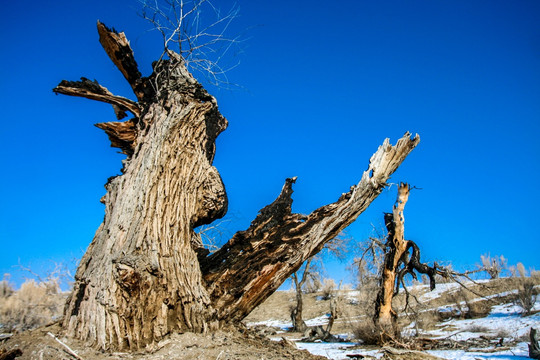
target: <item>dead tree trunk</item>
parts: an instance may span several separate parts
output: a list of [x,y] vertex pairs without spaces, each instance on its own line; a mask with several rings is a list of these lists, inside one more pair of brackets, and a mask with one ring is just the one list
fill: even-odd
[[382,331],[394,337],[397,316],[392,307],[392,301],[394,294],[395,285],[398,266],[406,252],[407,248],[407,243],[404,237],[404,216],[403,212],[410,192],[410,188],[408,184],[401,183],[398,189],[398,196],[392,213],[387,213],[384,217],[388,235],[380,288],[376,299],[375,320],[380,327]]
[[279,287],[307,259],[319,252],[324,245],[358,217],[386,186],[386,181],[419,142],[419,136],[412,138],[408,133],[393,146],[386,140],[373,156],[360,181],[334,203],[320,208],[307,216],[291,213],[292,188],[295,178],[287,180],[279,197],[271,204],[263,208],[247,230],[238,232],[222,249],[209,256],[194,228],[222,217],[227,211],[227,196],[218,171],[212,166],[216,137],[227,127],[227,121],[218,111],[217,103],[187,71],[180,56],[169,51],[169,59],[156,62],[150,77],[142,77],[126,37],[98,23],[100,41],[106,52],[130,84],[137,98],[136,102],[113,94],[97,83],[86,79],[76,82],[63,81],[53,90],[57,93],[79,96],[112,104],[119,120],[130,112],[134,115],[129,121],[103,123],[96,125],[107,133],[113,146],[120,148],[127,156],[120,176],[109,179],[106,185],[107,192],[102,201],[106,207],[105,217],[77,270],[73,292],[67,303],[63,324],[66,334],[103,349],[140,349],[152,345],[171,332],[215,330],[223,322],[240,321]]
[[415,271],[429,277],[431,290],[435,289],[435,275],[446,277],[451,275],[446,269],[439,267],[436,262],[432,267],[420,262],[420,251],[416,243],[410,240],[405,240],[404,233],[404,208],[408,200],[411,188],[407,183],[400,183],[396,202],[391,213],[386,213],[384,217],[386,227],[388,232],[383,265],[383,269],[375,305],[374,321],[379,329],[382,343],[399,338],[399,332],[397,328],[397,314],[392,305],[392,300],[398,293],[401,284],[407,292],[403,279],[406,274],[411,274],[413,278],[417,278]]

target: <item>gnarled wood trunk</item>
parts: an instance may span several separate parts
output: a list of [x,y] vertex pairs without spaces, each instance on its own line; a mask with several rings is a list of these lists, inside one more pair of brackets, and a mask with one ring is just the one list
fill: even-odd
[[152,76],[143,77],[138,70],[132,51],[125,36],[98,23],[98,30],[103,47],[130,84],[137,98],[137,102],[112,94],[104,87],[87,79],[77,82],[63,81],[53,90],[57,93],[79,96],[112,104],[119,120],[131,111],[133,118],[127,121],[103,123],[96,125],[107,132],[113,146],[118,147],[127,155],[121,175],[110,179],[106,185],[107,193],[102,200],[106,206],[105,217],[76,272],[74,290],[67,303],[63,325],[67,335],[78,338],[103,349],[140,349],[155,343],[171,332],[195,331],[199,332],[215,329],[223,322],[240,321],[269,296],[307,259],[319,252],[324,245],[354,220],[382,191],[389,177],[418,143],[420,137],[411,138],[408,133],[393,146],[386,140],[373,156],[359,183],[332,204],[324,206],[305,217],[291,212],[293,179],[287,179],[280,195],[274,202],[263,209],[247,230],[238,232],[222,249],[209,256],[194,228],[209,223],[225,214],[227,207],[226,193],[218,171],[212,166],[216,137],[227,127],[227,122],[218,110],[216,102],[188,72],[177,54],[168,51],[169,59],[156,62]]
[[381,343],[396,340],[400,335],[397,325],[397,314],[392,306],[392,300],[398,293],[401,284],[406,292],[406,307],[408,303],[408,293],[404,283],[404,275],[409,274],[417,280],[416,272],[427,275],[430,280],[430,289],[434,290],[436,283],[436,275],[449,278],[451,274],[447,269],[440,267],[435,262],[432,267],[420,262],[420,250],[415,242],[405,239],[404,220],[404,209],[409,197],[411,188],[409,184],[400,183],[398,190],[398,196],[392,212],[384,214],[385,224],[388,232],[381,279],[375,305],[374,321],[379,330]]
[[396,314],[392,307],[392,300],[394,295],[398,265],[402,262],[407,250],[407,242],[404,237],[404,208],[409,196],[410,188],[409,184],[401,183],[398,189],[398,196],[392,213],[386,213],[384,217],[386,226],[388,233],[388,238],[386,246],[385,256],[380,286],[376,301],[375,318],[376,323],[380,326],[382,332],[386,333],[393,337],[395,328]]

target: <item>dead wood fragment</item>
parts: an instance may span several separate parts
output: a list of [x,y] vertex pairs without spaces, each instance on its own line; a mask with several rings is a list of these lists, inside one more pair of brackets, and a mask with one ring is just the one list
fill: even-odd
[[97,26],[99,36],[99,40],[106,53],[113,62],[122,73],[132,88],[139,101],[146,100],[147,90],[141,74],[128,40],[123,32],[119,33],[113,29],[109,29],[102,23],[98,21]]
[[0,349],[0,360],[12,360],[20,356],[22,356],[23,353],[21,349],[11,349],[13,350]]
[[530,332],[530,344],[528,345],[529,349],[529,357],[533,359],[540,359],[540,347],[536,336],[537,332],[537,330],[531,327]]
[[59,85],[53,89],[53,92],[66,95],[88,98],[89,99],[108,103],[116,107],[115,112],[119,120],[125,117],[125,111],[130,111],[138,118],[141,112],[137,103],[123,97],[114,95],[106,88],[100,85],[96,80],[92,81],[81,76],[81,81],[61,81]]
[[76,359],[79,360],[85,360],[82,358],[73,350],[66,344],[59,339],[53,334],[51,332],[47,332],[47,335],[51,337],[61,345],[63,346],[68,353]]
[[383,350],[385,359],[394,360],[442,360],[442,358],[423,352],[419,351],[398,349],[390,347],[384,347]]
[[130,120],[125,122],[113,122],[99,123],[95,124],[95,126],[105,131],[109,138],[112,147],[116,147],[122,149],[123,153],[129,156],[133,154],[136,139],[137,135],[137,131],[136,124],[134,120]]

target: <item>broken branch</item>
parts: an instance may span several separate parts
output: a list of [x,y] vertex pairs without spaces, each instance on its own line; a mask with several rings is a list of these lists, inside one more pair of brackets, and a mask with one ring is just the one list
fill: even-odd
[[408,132],[393,147],[387,138],[372,157],[368,168],[363,174],[360,182],[343,195],[334,203],[319,208],[307,216],[291,213],[292,197],[292,185],[297,178],[287,179],[280,195],[273,203],[263,208],[247,230],[236,233],[231,240],[218,251],[201,261],[201,269],[216,308],[221,309],[220,318],[240,320],[278,288],[293,272],[297,271],[303,262],[320,251],[326,243],[337,236],[342,230],[356,219],[383,190],[389,177],[419,142],[419,136],[412,137]]
[[67,81],[65,80],[61,81],[59,85],[53,89],[53,92],[72,96],[82,97],[111,104],[112,105],[118,107],[120,111],[115,108],[115,111],[119,120],[125,116],[125,111],[131,111],[138,119],[141,112],[138,103],[123,97],[114,95],[106,88],[100,85],[96,80],[92,81],[82,76],[81,81]]
[[99,40],[106,53],[116,66],[122,73],[127,81],[128,81],[139,101],[144,100],[145,96],[144,86],[144,82],[134,57],[133,51],[130,46],[129,42],[123,32],[119,33],[112,29],[107,28],[104,24],[98,21],[97,26],[99,36]]

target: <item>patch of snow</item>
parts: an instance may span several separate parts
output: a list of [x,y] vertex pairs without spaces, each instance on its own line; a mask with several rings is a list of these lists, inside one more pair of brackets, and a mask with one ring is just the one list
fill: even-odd
[[326,314],[312,319],[306,320],[305,321],[305,322],[307,326],[311,326],[326,325],[328,322],[330,314]]
[[[433,300],[439,297],[445,292],[451,293],[459,289],[461,285],[455,282],[450,282],[448,283],[443,283],[437,284],[434,290],[430,291],[429,285],[417,285],[413,286],[410,290],[414,289],[419,290],[425,289],[426,292],[419,297],[420,301],[428,301]],[[469,286],[475,284],[487,283],[490,280],[486,279],[476,280],[474,282],[468,281],[464,282],[464,285]]]
[[325,342],[307,343],[297,342],[296,344],[299,349],[304,349],[315,355],[319,355],[335,360],[340,360],[349,359],[346,354],[359,354],[373,356],[379,358],[383,357],[379,350],[373,350],[353,349],[347,350],[347,348],[357,345],[354,343],[323,343]]
[[420,289],[425,288],[427,292],[423,294],[419,298],[421,302],[425,302],[436,299],[446,292],[452,292],[458,289],[460,285],[454,282],[450,282],[452,283],[447,283],[437,284],[434,290],[429,291],[429,285],[418,285],[417,287]]
[[[449,337],[454,340],[467,340],[471,338],[476,338],[487,335],[507,334],[507,337],[511,337],[517,339],[528,334],[531,327],[540,326],[540,313],[525,317],[521,316],[521,309],[512,304],[495,305],[488,316],[484,318],[459,320],[454,319],[443,322],[439,325],[441,326],[454,328],[453,335],[443,329],[432,330],[425,333],[439,338],[445,338]],[[471,328],[484,329],[486,331],[470,332]],[[540,308],[540,303],[534,306]]]
[[285,331],[286,330],[292,327],[292,323],[280,320],[269,319],[271,320],[267,320],[258,322],[254,322],[246,323],[247,328],[248,327],[253,327],[261,325],[271,327],[277,327]]
[[450,350],[430,350],[425,352],[445,359],[460,360],[480,360],[487,359],[510,360],[531,360],[528,356],[528,349],[527,344],[523,342],[518,344],[517,346],[509,350],[489,353],[478,351]]

